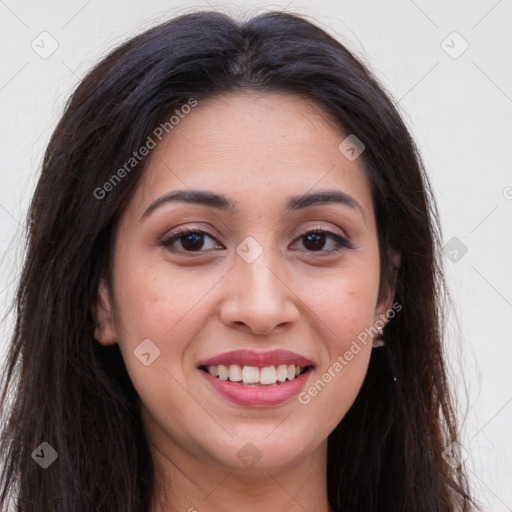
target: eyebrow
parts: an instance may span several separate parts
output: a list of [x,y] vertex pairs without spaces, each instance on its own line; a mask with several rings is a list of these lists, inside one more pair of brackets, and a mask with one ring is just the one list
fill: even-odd
[[[141,217],[141,221],[146,218],[157,209],[165,204],[182,202],[192,204],[200,205],[232,213],[236,213],[236,207],[233,201],[224,196],[212,192],[200,190],[178,190],[167,193],[153,201],[145,211]],[[284,207],[286,212],[294,211],[324,204],[340,204],[348,206],[358,211],[365,220],[364,210],[361,205],[351,196],[346,193],[336,190],[328,190],[289,197]]]

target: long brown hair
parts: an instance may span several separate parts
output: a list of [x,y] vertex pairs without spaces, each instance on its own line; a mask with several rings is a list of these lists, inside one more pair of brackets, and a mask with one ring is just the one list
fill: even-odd
[[[214,95],[244,90],[298,93],[314,101],[346,130],[364,143],[363,163],[372,187],[381,259],[381,284],[396,279],[395,299],[403,309],[385,328],[386,347],[373,352],[366,379],[353,406],[328,439],[328,499],[336,512],[406,512],[468,511],[472,503],[462,465],[453,468],[443,460],[442,451],[457,438],[456,418],[448,387],[441,343],[443,292],[439,224],[428,181],[415,146],[393,102],[369,71],[341,44],[303,17],[277,12],[262,14],[242,23],[216,12],[200,12],[179,17],[146,31],[113,51],[84,78],[71,98],[50,141],[28,215],[28,248],[16,299],[16,323],[5,368],[0,403],[3,422],[0,441],[1,465],[0,508],[5,509],[10,497],[19,512],[148,511],[153,483],[153,467],[139,412],[138,398],[127,374],[118,346],[104,347],[93,340],[94,314],[99,279],[109,277],[116,222],[130,199],[148,162],[144,157],[112,187],[103,187],[171,113],[191,99],[202,101]],[[44,470],[32,460],[32,453],[45,441],[58,453],[57,461]],[[396,276],[389,255],[394,251],[402,257]]]

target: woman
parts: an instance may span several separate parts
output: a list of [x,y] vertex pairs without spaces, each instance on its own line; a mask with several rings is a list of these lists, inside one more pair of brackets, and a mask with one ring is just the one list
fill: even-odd
[[173,19],[121,45],[92,70],[75,91],[50,142],[29,214],[28,252],[17,298],[17,321],[6,368],[2,400],[5,422],[1,439],[3,462],[1,504],[22,511],[138,511],[142,512],[239,510],[384,511],[467,511],[472,506],[463,466],[452,456],[458,433],[443,362],[441,312],[444,286],[439,261],[439,226],[429,187],[416,148],[390,99],[365,67],[347,49],[307,20],[285,13],[267,13],[241,23],[215,12],[200,12]]

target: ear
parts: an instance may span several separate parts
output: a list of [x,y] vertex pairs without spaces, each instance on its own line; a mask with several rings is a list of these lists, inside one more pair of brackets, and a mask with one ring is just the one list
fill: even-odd
[[98,294],[97,301],[94,308],[94,315],[96,322],[96,327],[94,332],[94,336],[100,344],[107,346],[115,344],[117,340],[117,335],[115,327],[114,320],[111,296],[107,285],[102,278],[98,287]]
[[383,279],[379,293],[379,297],[375,313],[375,320],[382,318],[386,318],[387,323],[387,316],[386,314],[392,307],[395,294],[397,278],[401,260],[400,254],[395,251],[390,251],[389,256],[389,268],[387,272],[388,278]]

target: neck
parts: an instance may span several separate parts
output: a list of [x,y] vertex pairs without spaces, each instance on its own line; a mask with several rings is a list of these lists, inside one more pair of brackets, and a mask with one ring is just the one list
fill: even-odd
[[327,499],[326,468],[326,442],[311,455],[292,467],[281,468],[243,469],[226,467],[197,460],[178,450],[172,452],[172,456],[155,446],[151,447],[155,470],[155,484],[151,512],[173,512],[177,511],[198,512],[216,512],[220,509],[224,512],[259,512],[263,510],[295,512],[304,512],[304,510],[314,510],[318,512],[329,512],[330,508]]

